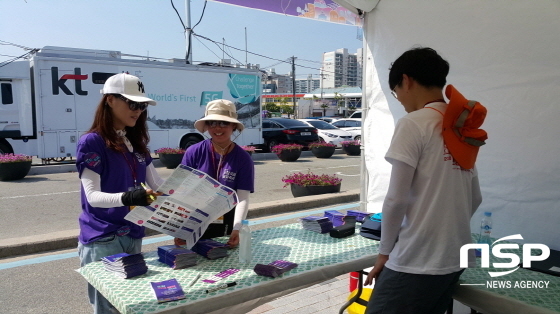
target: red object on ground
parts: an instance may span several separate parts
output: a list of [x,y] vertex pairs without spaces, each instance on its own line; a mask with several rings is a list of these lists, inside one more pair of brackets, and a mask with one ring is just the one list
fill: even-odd
[[349,291],[350,292],[354,291],[358,286],[358,281],[360,274],[359,272],[350,272]]

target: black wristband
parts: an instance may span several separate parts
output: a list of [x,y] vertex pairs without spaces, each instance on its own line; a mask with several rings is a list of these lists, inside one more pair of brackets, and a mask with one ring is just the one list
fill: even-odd
[[137,189],[135,190],[126,192],[122,195],[121,200],[124,206],[147,206],[149,205],[146,192],[144,189]]

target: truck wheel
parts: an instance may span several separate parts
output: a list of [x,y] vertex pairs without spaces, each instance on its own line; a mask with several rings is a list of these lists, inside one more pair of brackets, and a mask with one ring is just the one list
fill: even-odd
[[0,154],[5,154],[14,153],[14,152],[11,146],[6,140],[2,139],[0,139]]
[[188,136],[184,138],[183,138],[180,143],[180,147],[184,149],[187,149],[188,147],[193,145],[199,143],[202,139],[196,136]]

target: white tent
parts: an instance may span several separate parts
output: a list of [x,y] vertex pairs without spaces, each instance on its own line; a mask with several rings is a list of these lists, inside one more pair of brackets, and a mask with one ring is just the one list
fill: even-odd
[[520,233],[526,242],[547,244],[551,249],[560,250],[560,142],[560,51],[560,2],[556,0],[522,1],[496,0],[424,0],[420,1],[400,0],[334,0],[347,8],[364,14],[364,92],[363,103],[368,109],[364,127],[365,163],[369,173],[367,189],[368,211],[379,212],[388,184],[390,166],[383,158],[388,147],[395,122],[406,113],[400,104],[390,94],[388,86],[388,70],[392,62],[405,51],[416,46],[434,47],[451,65],[448,81],[469,99],[479,100],[489,111],[483,127],[488,133],[487,145],[481,147],[477,163],[484,201],[470,223],[473,231],[477,233],[483,211],[493,211],[494,228],[493,236],[499,237]]

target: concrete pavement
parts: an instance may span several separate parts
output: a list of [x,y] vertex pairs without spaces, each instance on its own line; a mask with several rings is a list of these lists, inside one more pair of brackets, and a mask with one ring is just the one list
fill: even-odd
[[[248,215],[248,219],[297,211],[301,210],[321,207],[344,203],[359,202],[359,190],[351,190],[344,192],[302,197],[286,200],[279,200],[250,205],[250,209]],[[71,230],[63,230],[39,236],[29,236],[16,238],[0,239],[0,258],[39,253],[47,251],[71,248],[76,247],[77,243],[78,229]],[[150,229],[146,229],[148,236],[158,234]]]

